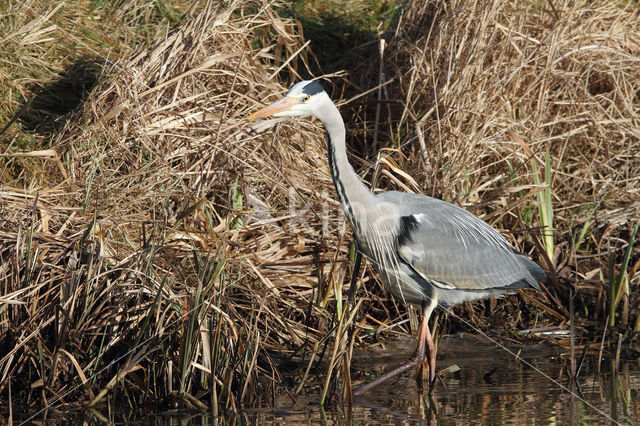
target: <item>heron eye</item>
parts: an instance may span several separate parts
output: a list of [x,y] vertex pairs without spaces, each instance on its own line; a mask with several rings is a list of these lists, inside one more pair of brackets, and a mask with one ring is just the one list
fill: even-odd
[[307,95],[303,97],[302,100],[304,102],[306,102],[310,100],[310,96]]

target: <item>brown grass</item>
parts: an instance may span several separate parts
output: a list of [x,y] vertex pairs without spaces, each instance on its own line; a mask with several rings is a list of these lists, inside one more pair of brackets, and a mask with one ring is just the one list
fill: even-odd
[[[614,194],[616,204],[632,206],[628,218],[638,211],[638,155],[640,151],[638,121],[638,83],[640,79],[640,45],[637,7],[609,2],[573,2],[565,8],[552,9],[551,3],[538,6],[525,2],[481,2],[456,1],[438,6],[439,2],[416,3],[406,11],[398,34],[390,43],[385,56],[385,75],[396,77],[396,96],[403,102],[396,132],[405,131],[408,139],[416,140],[416,125],[420,127],[430,154],[425,182],[442,190],[447,198],[477,197],[490,191],[481,188],[493,180],[509,186],[508,161],[520,172],[517,176],[525,184],[533,181],[526,169],[530,152],[543,164],[545,151],[550,149],[555,176],[553,188],[557,209],[576,209]],[[507,132],[518,134],[532,151],[527,153]],[[506,198],[501,206],[496,200],[492,210],[502,213]],[[560,216],[559,230],[568,227]]]
[[[351,73],[362,88],[386,83],[385,88],[372,94],[353,108],[353,129],[368,128],[364,149],[370,153],[377,151],[381,141],[389,140],[401,149],[391,156],[401,170],[410,170],[421,191],[463,205],[499,229],[512,232],[510,238],[517,247],[539,258],[527,229],[540,234],[536,194],[544,185],[545,156],[550,151],[551,193],[555,247],[552,260],[559,275],[550,285],[562,296],[553,309],[566,310],[569,288],[578,293],[587,317],[603,322],[608,313],[598,302],[607,290],[608,262],[610,256],[620,263],[632,228],[640,216],[640,44],[638,5],[628,3],[575,1],[561,7],[552,2],[462,1],[412,2],[406,9],[397,28],[385,36],[389,40],[383,55],[382,75],[369,63]],[[628,275],[633,287],[638,285],[639,254],[637,242]],[[397,182],[410,183],[396,173],[393,179],[381,175],[380,187],[398,186]],[[536,186],[531,163],[537,162],[542,184]]]
[[[264,125],[251,130],[245,117],[266,99],[285,90],[268,76],[302,45],[291,22],[280,20],[271,7],[242,9],[237,2],[226,7],[210,4],[186,17],[178,30],[110,65],[105,78],[53,142],[53,150],[31,154],[33,160],[48,164],[44,178],[30,189],[4,185],[1,247],[4,303],[1,314],[8,330],[3,335],[4,352],[0,363],[5,373],[0,386],[5,389],[10,378],[18,377],[27,390],[32,383],[41,384],[15,397],[24,403],[36,391],[41,403],[58,403],[59,395],[96,404],[115,385],[149,390],[142,399],[165,400],[174,390],[187,395],[206,388],[219,397],[220,404],[230,409],[254,400],[278,375],[269,354],[319,341],[331,316],[322,302],[333,288],[332,279],[345,276],[344,248],[340,243],[338,204],[328,198],[332,187],[323,153],[325,140],[315,123],[292,123],[279,126],[276,140],[259,135]],[[290,218],[296,207],[305,208],[328,204],[331,234],[315,232],[323,227],[320,214]],[[309,310],[311,300],[321,301]],[[252,47],[257,41],[267,48]]]
[[[249,126],[246,115],[286,90],[274,78],[281,65],[294,77],[306,63],[304,40],[295,21],[279,18],[271,5],[234,3],[225,7],[210,4],[190,10],[166,36],[106,64],[103,77],[83,105],[49,143],[42,143],[34,153],[6,149],[0,163],[12,176],[0,174],[0,324],[2,332],[0,350],[0,392],[13,387],[13,403],[35,410],[73,400],[95,405],[119,387],[137,404],[151,401],[181,406],[236,409],[266,399],[279,381],[279,361],[289,356],[328,354],[335,366],[348,345],[344,335],[334,347],[324,336],[337,321],[344,331],[354,318],[335,316],[349,274],[347,233],[326,167],[324,135],[316,122],[276,120]],[[637,10],[604,1],[596,4],[577,2],[565,9],[522,2],[413,2],[408,6],[383,55],[383,78],[371,64],[349,76],[362,90],[392,80],[386,88],[342,106],[353,129],[367,129],[362,152],[371,154],[389,142],[400,149],[387,158],[389,166],[375,185],[384,188],[416,184],[423,192],[465,205],[505,232],[518,248],[535,254],[537,190],[530,166],[533,155],[543,171],[546,150],[550,151],[556,252],[554,259],[560,277],[551,291],[518,305],[513,301],[472,305],[456,312],[483,329],[506,318],[519,327],[562,323],[568,316],[563,297],[569,287],[582,297],[586,319],[605,319],[604,303],[609,255],[619,264],[631,224],[640,213],[639,168],[640,25]],[[367,279],[357,295],[379,332],[406,312]],[[637,286],[638,243],[627,274],[631,287]],[[575,254],[576,236],[588,220],[582,251]],[[368,178],[368,163],[353,157]],[[588,214],[601,201],[595,217]],[[411,171],[409,179],[396,170]],[[490,323],[477,319],[484,312]]]

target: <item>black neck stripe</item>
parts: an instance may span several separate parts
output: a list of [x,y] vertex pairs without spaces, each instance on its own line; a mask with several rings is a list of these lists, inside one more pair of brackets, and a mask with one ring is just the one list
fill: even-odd
[[349,221],[357,234],[362,232],[359,225],[355,219],[353,209],[347,197],[344,185],[341,180],[337,164],[336,153],[331,138],[327,132],[327,140],[329,164],[333,182],[340,202],[343,206],[343,210]]

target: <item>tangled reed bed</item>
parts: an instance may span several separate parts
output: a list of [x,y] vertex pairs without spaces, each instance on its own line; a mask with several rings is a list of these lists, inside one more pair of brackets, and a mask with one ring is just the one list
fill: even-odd
[[[627,270],[622,259],[640,215],[640,15],[634,3],[590,2],[558,2],[442,1],[410,2],[397,25],[385,37],[388,41],[382,53],[377,53],[378,66],[369,64],[351,73],[361,86],[385,85],[354,108],[352,128],[366,128],[365,151],[377,152],[381,141],[390,140],[398,150],[390,156],[399,170],[410,170],[421,191],[465,206],[508,235],[515,245],[558,273],[550,279],[551,294],[540,308],[557,320],[568,319],[569,289],[577,293],[581,311],[588,318],[603,323],[609,314],[605,304],[610,282],[626,273],[630,285],[623,289],[616,301],[627,307],[616,315],[625,324],[634,323],[628,308],[639,304],[629,289],[638,286],[640,268],[639,245],[636,241]],[[552,242],[540,237],[546,224],[541,222],[538,206],[545,202],[553,212]],[[399,173],[391,179],[381,174],[381,187],[402,184],[412,187]],[[536,234],[544,246],[535,251]],[[546,200],[539,199],[545,188],[549,188]],[[549,182],[545,184],[545,168],[549,173]],[[616,265],[610,272],[609,259]],[[543,259],[545,250],[550,262]]]
[[[525,2],[515,3],[499,1],[471,2],[462,0],[451,2],[413,2],[406,12],[384,55],[385,75],[396,77],[389,92],[397,93],[402,105],[394,131],[395,140],[421,150],[417,134],[423,135],[429,156],[407,155],[410,159],[425,161],[424,181],[432,192],[440,192],[449,198],[485,198],[487,181],[509,183],[508,161],[518,173],[515,177],[525,182],[533,181],[525,167],[532,153],[542,160],[547,149],[551,151],[554,172],[554,190],[560,210],[581,208],[610,195],[618,206],[630,206],[624,220],[638,212],[638,155],[640,151],[638,122],[640,41],[637,8],[630,4],[613,4],[609,2],[570,2],[562,8]],[[531,150],[518,144],[508,132],[517,134]],[[494,204],[492,210],[502,217],[504,205]],[[567,228],[566,220],[561,214],[558,229]]]
[[71,400],[93,405],[119,383],[143,400],[171,402],[172,391],[195,396],[188,406],[210,391],[227,409],[256,402],[279,378],[268,353],[317,344],[332,318],[326,304],[335,285],[346,275],[345,246],[339,242],[346,229],[338,215],[339,206],[329,195],[332,186],[326,164],[322,134],[314,123],[278,126],[276,139],[259,134],[273,122],[250,129],[245,117],[265,99],[285,90],[271,78],[302,45],[291,21],[281,20],[269,4],[215,6],[213,2],[186,18],[179,28],[158,41],[109,66],[107,76],[54,141],[45,187],[38,181],[30,189],[3,186],[0,249],[3,290],[2,389],[13,386],[14,404],[35,409]]
[[[36,409],[65,400],[97,404],[118,385],[141,403],[179,404],[190,407],[254,405],[280,381],[273,354],[323,353],[349,272],[347,236],[326,165],[324,139],[317,123],[274,120],[249,128],[245,117],[265,100],[286,90],[273,80],[281,67],[296,76],[307,58],[297,50],[305,43],[295,21],[281,19],[270,5],[233,3],[225,6],[208,5],[185,16],[177,28],[159,40],[107,66],[106,77],[46,151],[37,151],[26,164],[45,164],[47,173],[25,188],[3,183],[0,223],[0,282],[3,288],[0,316],[3,326],[0,359],[0,392],[13,388],[13,404]],[[544,185],[535,183],[530,163],[550,152],[556,250],[550,255],[562,280],[538,302],[529,296],[511,320],[521,326],[557,324],[567,320],[564,290],[571,288],[581,295],[588,318],[602,320],[608,313],[597,297],[606,294],[608,246],[618,268],[631,221],[638,217],[639,57],[638,14],[615,4],[574,2],[562,9],[540,9],[533,3],[456,1],[411,2],[406,8],[382,57],[382,76],[371,66],[349,76],[365,89],[390,81],[382,90],[342,108],[353,111],[350,127],[366,128],[365,150],[376,151],[386,139],[400,149],[385,158],[377,187],[411,186],[469,207],[495,226],[507,231],[517,247],[533,253],[534,243],[522,229],[539,227],[536,195]],[[359,296],[383,323],[395,320],[399,310],[374,286],[359,286]],[[504,318],[518,306],[513,301],[469,306],[456,312],[486,327],[476,316]],[[638,243],[627,274],[630,286],[638,285]],[[335,347],[331,365],[346,351],[346,333]],[[572,237],[587,228],[579,253]],[[412,170],[410,179],[398,171]]]

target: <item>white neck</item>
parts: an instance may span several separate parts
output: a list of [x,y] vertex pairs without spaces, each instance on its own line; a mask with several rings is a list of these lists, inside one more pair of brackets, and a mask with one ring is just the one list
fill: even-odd
[[319,117],[325,126],[328,138],[328,145],[329,163],[335,187],[344,212],[357,234],[361,234],[360,224],[363,222],[358,219],[366,212],[367,208],[375,206],[375,195],[366,187],[349,162],[347,157],[345,139],[345,128],[343,120],[338,110],[332,102],[328,102],[323,109]]

